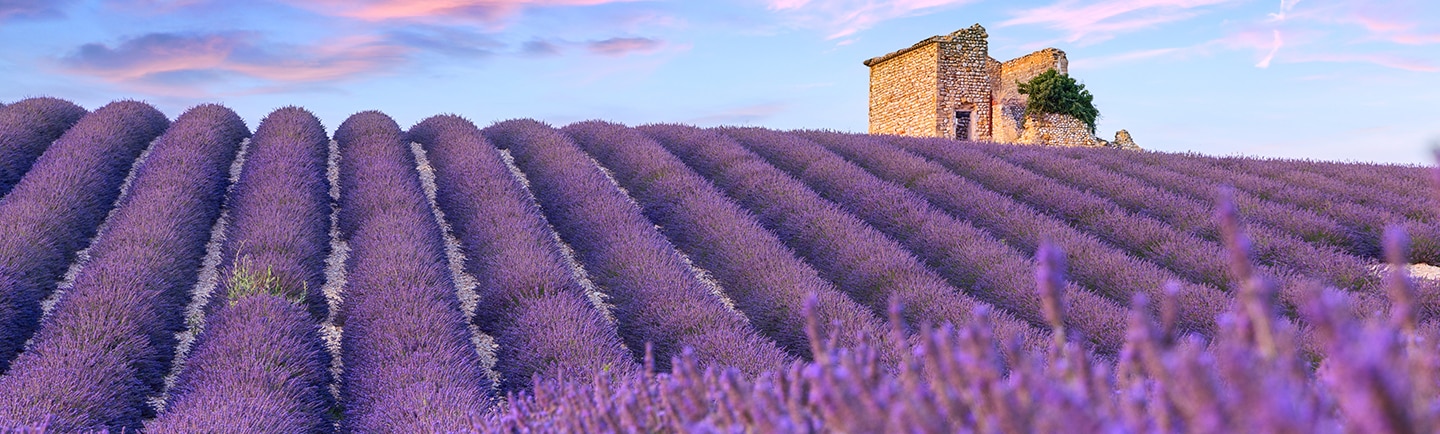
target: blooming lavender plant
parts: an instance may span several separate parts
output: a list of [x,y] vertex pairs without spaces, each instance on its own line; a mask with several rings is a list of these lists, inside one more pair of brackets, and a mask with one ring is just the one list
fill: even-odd
[[[1040,302],[1025,275],[1033,266],[1022,253],[1008,246],[988,233],[937,209],[916,194],[879,178],[821,146],[795,135],[753,128],[720,129],[774,165],[806,183],[809,187],[902,244],[955,287],[964,289],[968,294],[1037,324],[1044,323]],[[1117,351],[1123,339],[1123,305],[1069,282],[1063,290],[1073,304],[1068,317],[1070,327],[1082,332],[1107,352]],[[1117,297],[1128,299],[1128,288]]]
[[[638,128],[724,191],[731,198],[756,215],[761,223],[851,298],[879,314],[886,311],[892,300],[901,306],[901,318],[910,324],[962,321],[975,315],[978,309],[988,306],[949,284],[898,243],[816,193],[723,134],[684,126],[658,125]],[[1019,341],[1030,347],[1042,346],[1048,338],[1033,326],[1005,312],[992,312],[998,333],[1003,341]]]
[[326,311],[326,300],[316,292],[323,281],[323,263],[314,259],[328,256],[328,181],[323,177],[328,144],[324,129],[314,115],[300,108],[288,107],[276,110],[262,120],[247,149],[247,159],[229,201],[230,221],[222,250],[221,279],[208,304],[209,317],[173,390],[168,409],[146,427],[148,432],[322,432],[331,428],[326,413],[331,404],[326,388],[329,383],[329,355],[322,347],[314,325]]
[[541,212],[524,188],[510,173],[497,150],[488,143],[473,123],[456,116],[432,116],[408,130],[407,139],[424,145],[430,164],[435,167],[436,203],[448,220],[467,258],[465,269],[477,279],[478,307],[474,320],[481,330],[497,339],[496,369],[501,375],[501,391],[508,392],[527,389],[536,375],[546,378],[561,376],[579,381],[602,373],[622,373],[639,367],[624,346],[615,327],[587,299],[586,293],[572,274]]
[[[1332,219],[1295,205],[1271,200],[1237,189],[1235,197],[1237,207],[1255,222],[1298,237],[1307,242],[1323,246],[1337,247],[1349,253],[1359,255],[1375,255],[1364,246],[1365,240],[1356,232]],[[1209,167],[1204,159],[1178,157],[1166,159],[1162,161],[1188,163],[1172,166],[1161,164],[1145,164],[1120,153],[1102,152],[1076,154],[1068,151],[1065,156],[1095,164],[1099,167],[1150,185],[1183,195],[1197,201],[1206,202],[1213,200],[1214,193],[1213,184],[1228,184],[1237,174],[1225,172],[1229,175],[1224,177],[1196,176],[1180,172],[1171,168],[1196,168],[1209,172]]]
[[0,372],[4,372],[38,326],[42,300],[50,295],[77,252],[86,245],[114,205],[122,184],[133,163],[150,141],[162,133],[170,124],[163,114],[146,104],[133,101],[122,101],[109,104],[85,116],[46,150],[21,180],[0,202],[0,256]]
[[[237,266],[245,265],[267,271],[279,282],[274,286],[287,291],[281,296],[302,300],[317,322],[327,317],[328,305],[321,290],[324,283],[324,259],[330,252],[330,212],[329,182],[325,174],[329,143],[324,127],[312,113],[294,106],[277,109],[262,120],[247,150],[246,161],[235,186],[228,206],[230,211],[225,241],[222,245],[218,273],[220,277],[216,292],[223,295],[231,291]],[[228,302],[225,296],[211,297],[211,311],[215,304]]]
[[[1066,159],[1053,152],[1037,152],[992,146],[979,148],[1042,174],[1084,189],[1100,192],[1108,198],[1134,212],[1159,216],[1168,223],[1203,238],[1218,240],[1219,232],[1214,222],[1206,218],[1210,198],[1198,200],[1168,190],[1159,185],[1150,184],[1097,167],[1085,162]],[[1298,237],[1257,223],[1250,232],[1255,243],[1255,252],[1260,263],[1274,266],[1300,274],[1322,279],[1326,285],[1372,292],[1379,290],[1379,279],[1370,272],[1365,261],[1328,246],[1308,244]],[[1174,181],[1196,183],[1195,178]]]
[[37,97],[19,101],[0,108],[0,198],[7,194],[52,142],[58,138],[88,112],[84,109],[66,100],[47,97]]
[[529,177],[531,189],[560,236],[575,249],[577,259],[586,267],[596,284],[604,289],[615,307],[613,312],[627,346],[639,357],[651,343],[661,370],[668,370],[668,359],[686,347],[692,347],[703,363],[734,367],[750,374],[781,367],[790,359],[774,342],[764,338],[704,287],[679,254],[622,191],[617,188],[583,151],[561,133],[536,121],[520,120],[499,123],[482,131],[489,141],[514,153],[515,163]]
[[[1145,212],[1128,210],[1112,201],[1115,197],[1100,194],[1115,191],[1103,185],[1091,184],[1094,188],[1089,190],[1073,187],[985,153],[972,146],[956,146],[949,140],[898,138],[890,141],[895,145],[928,158],[965,177],[977,181],[989,189],[1012,196],[1048,214],[1064,219],[1105,240],[1125,248],[1132,253],[1160,264],[1189,280],[1228,290],[1244,284],[1233,279],[1227,270],[1224,249],[1219,242],[1200,238]],[[1308,293],[1305,289],[1319,284],[1288,269],[1257,264],[1266,275],[1272,276],[1281,291],[1282,300],[1292,308],[1301,305]],[[1178,197],[1172,194],[1132,201],[1154,209],[1177,206],[1164,201]],[[1353,301],[1358,311],[1383,309],[1384,300],[1368,297]],[[1208,214],[1208,209],[1192,207],[1191,211]],[[1087,175],[1073,174],[1082,181]],[[1105,176],[1104,172],[1095,172],[1092,176]]]
[[805,308],[808,298],[814,297],[811,309],[822,335],[842,346],[854,346],[885,337],[885,328],[872,312],[847,297],[800,259],[751,215],[654,141],[637,131],[618,124],[591,121],[568,125],[562,130],[579,146],[613,172],[615,178],[637,201],[648,218],[656,223],[670,240],[700,266],[711,272],[752,324],[793,354],[810,359],[819,344],[805,337]]
[[[330,404],[327,393],[329,357],[320,344],[320,337],[310,314],[293,300],[278,295],[266,293],[227,299],[226,306],[211,315],[172,392],[172,401],[159,417],[145,426],[148,433],[243,432],[290,433],[321,433],[333,431],[333,426],[326,413]],[[276,288],[277,293],[289,292]]]
[[1164,288],[1173,282],[1181,298],[1180,325],[1188,330],[1209,334],[1215,328],[1214,319],[1231,302],[1228,295],[1214,288],[1186,282],[1180,276],[1149,261],[1134,258],[1119,248],[1071,226],[1064,221],[1041,213],[1007,196],[987,189],[975,182],[959,176],[936,163],[895,147],[876,137],[820,132],[802,132],[803,136],[811,139],[888,181],[905,186],[939,208],[986,230],[1020,249],[1037,249],[1046,238],[1063,247],[1074,266],[1070,274],[1078,283],[1086,285],[1117,301],[1128,302],[1135,292],[1146,292],[1152,302],[1151,311],[1159,313]]
[[340,399],[344,407],[343,430],[361,432],[441,432],[458,430],[465,421],[491,405],[489,394],[492,385],[482,372],[475,346],[471,344],[443,251],[443,235],[426,200],[411,151],[395,121],[382,113],[371,111],[351,115],[334,134],[340,150],[340,230],[350,244],[344,298],[337,321],[342,323],[341,352],[344,362]]
[[1218,179],[1242,191],[1263,197],[1267,200],[1294,206],[1334,220],[1354,232],[1352,249],[1376,259],[1382,259],[1381,239],[1384,226],[1390,223],[1401,225],[1416,236],[1414,247],[1421,256],[1416,259],[1435,261],[1438,231],[1433,224],[1439,214],[1440,205],[1425,193],[1427,186],[1424,177],[1417,168],[1390,167],[1363,163],[1332,163],[1318,164],[1294,161],[1222,158],[1188,155],[1183,158],[1165,158],[1158,156],[1144,156],[1138,159],[1148,166],[1166,167],[1188,177],[1214,182]]
[[0,418],[36,424],[49,418],[50,430],[63,431],[138,429],[142,418],[150,411],[144,399],[161,390],[173,353],[176,332],[183,328],[183,309],[198,272],[213,223],[218,216],[228,180],[228,169],[249,130],[233,111],[217,105],[201,105],[187,111],[155,142],[152,152],[137,169],[130,190],[111,219],[109,229],[99,235],[90,249],[91,257],[37,335],[33,346],[21,355],[0,382]]
[[[1410,348],[1395,343],[1437,337],[1435,327],[1415,331],[1383,326],[1384,319],[1359,320],[1345,315],[1344,292],[1329,291],[1312,298],[1307,311],[1320,335],[1336,352],[1315,362],[1298,347],[1293,328],[1267,297],[1245,296],[1223,316],[1217,337],[1209,342],[1177,335],[1145,313],[1146,294],[1138,294],[1127,317],[1127,342],[1114,361],[1094,358],[1065,338],[1049,342],[1047,356],[1021,348],[1016,362],[1004,365],[987,311],[954,326],[923,327],[923,338],[902,350],[907,359],[898,372],[884,370],[873,347],[845,348],[822,345],[829,357],[752,377],[715,367],[701,368],[682,353],[670,374],[645,375],[592,383],[551,380],[473,423],[480,432],[577,431],[712,432],[959,432],[1430,432],[1436,420],[1434,349]],[[1219,216],[1235,276],[1248,284],[1247,294],[1261,294],[1267,280],[1250,261],[1249,243],[1229,204],[1221,203]],[[1058,291],[1064,280],[1063,253],[1054,245],[1042,245],[1036,275],[1037,288],[1046,300],[1048,320],[1061,325],[1065,304]]]

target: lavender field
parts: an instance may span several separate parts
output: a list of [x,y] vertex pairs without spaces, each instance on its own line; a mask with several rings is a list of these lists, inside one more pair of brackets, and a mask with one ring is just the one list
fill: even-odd
[[437,115],[406,129],[380,111],[359,112],[331,130],[303,107],[278,108],[251,130],[234,111],[218,105],[196,106],[172,120],[144,102],[120,101],[89,111],[64,100],[32,97],[0,105],[0,432],[508,432],[1436,432],[1440,427],[1440,277],[1429,264],[1440,264],[1440,172],[1422,167],[1006,145],[826,132],[580,122],[561,127],[520,119],[482,127],[457,115]]

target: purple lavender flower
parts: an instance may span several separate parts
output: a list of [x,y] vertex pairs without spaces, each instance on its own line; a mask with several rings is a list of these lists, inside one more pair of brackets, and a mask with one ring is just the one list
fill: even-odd
[[0,303],[0,372],[4,372],[38,325],[41,312],[40,304],[53,290],[77,252],[87,244],[115,203],[122,183],[135,160],[150,141],[161,134],[170,124],[163,114],[146,104],[133,101],[121,101],[109,104],[85,116],[49,147],[0,203],[0,255]]

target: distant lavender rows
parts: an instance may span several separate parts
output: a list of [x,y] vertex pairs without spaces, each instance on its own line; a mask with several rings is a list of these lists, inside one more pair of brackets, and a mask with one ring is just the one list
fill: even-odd
[[[1167,318],[1175,333],[1216,338],[1246,281],[1227,261],[1223,227],[1211,218],[1217,169],[1242,172],[1233,195],[1255,241],[1257,271],[1272,276],[1294,322],[1316,282],[1354,291],[1340,306],[1366,315],[1388,309],[1393,292],[1373,269],[1383,254],[1376,223],[1358,224],[1355,215],[1382,218],[1414,233],[1416,259],[1426,260],[1435,211],[1425,173],[1380,167],[1395,176],[1379,179],[1358,169],[1307,162],[1263,162],[1178,155],[1095,153],[825,133],[580,123],[558,130],[533,121],[509,121],[482,130],[454,115],[431,118],[405,132],[379,112],[358,113],[341,126],[341,234],[352,247],[339,315],[345,376],[333,380],[315,328],[325,316],[323,260],[330,245],[324,129],[304,110],[286,107],[263,121],[228,206],[233,217],[222,252],[221,288],[208,302],[206,326],[166,410],[146,426],[155,432],[184,432],[243,418],[257,429],[302,432],[328,430],[336,413],[342,430],[459,429],[489,416],[505,393],[529,391],[532,378],[622,381],[650,369],[670,371],[672,357],[694,366],[737,369],[747,379],[846,347],[869,347],[891,372],[905,362],[890,321],[909,345],[926,345],[920,324],[970,324],[982,313],[993,328],[1005,365],[1067,338],[1108,359],[1124,355],[1132,299],[1144,294],[1146,314]],[[0,221],[49,227],[0,233],[0,301],[0,320],[6,320],[0,363],[8,364],[37,327],[41,333],[0,381],[17,385],[63,375],[95,357],[57,337],[76,327],[96,327],[128,345],[103,352],[118,370],[73,373],[96,381],[57,394],[27,395],[0,409],[0,422],[58,428],[135,428],[151,415],[143,404],[169,366],[187,281],[193,283],[210,227],[204,216],[219,212],[226,160],[214,160],[214,183],[189,186],[211,194],[208,207],[182,224],[159,224],[168,213],[113,203],[129,163],[167,123],[120,120],[114,116],[154,116],[140,103],[117,103],[90,114],[61,100],[32,99],[0,107],[0,137],[9,137],[5,170],[24,174],[0,202]],[[112,206],[121,208],[78,282],[106,272],[107,236],[167,255],[165,288],[130,305],[106,301],[125,293],[76,284],[41,327],[39,305]],[[463,268],[480,282],[476,327],[496,338],[498,386],[481,373],[445,263],[442,229],[432,218],[407,144],[422,144],[436,172],[436,201],[467,258]],[[1065,314],[1059,319],[1029,276],[1037,265],[1032,254],[1047,241],[1066,253],[1072,272],[1054,287]],[[211,143],[234,147],[248,131],[214,115],[173,126],[166,136],[209,135]],[[587,298],[555,241],[565,242],[614,307],[613,322]],[[1422,323],[1440,311],[1440,290],[1423,281],[1408,304]],[[246,386],[286,391],[248,413]],[[122,234],[151,224],[175,233],[149,242]],[[59,211],[46,190],[86,200],[74,212]],[[1331,196],[1321,204],[1286,182],[1313,182]],[[163,192],[163,188],[137,181],[126,205]],[[498,150],[507,150],[529,182],[512,177]],[[73,151],[83,139],[115,145]],[[324,391],[332,380],[341,385],[336,403]],[[687,261],[714,278],[714,293]],[[1379,196],[1349,182],[1386,186]],[[1310,328],[1305,345],[1325,346]]]

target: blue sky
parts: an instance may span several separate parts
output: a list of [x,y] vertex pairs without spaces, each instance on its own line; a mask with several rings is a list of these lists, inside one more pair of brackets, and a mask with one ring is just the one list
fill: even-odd
[[0,0],[0,102],[41,95],[65,98],[92,109],[117,98],[145,99],[173,117],[197,103],[220,102],[238,111],[254,128],[262,116],[283,105],[299,105],[316,112],[330,129],[358,110],[381,109],[407,127],[435,113],[459,113],[483,126],[497,120],[527,116],[558,124],[597,118],[633,124],[671,122],[865,131],[868,71],[861,61],[979,22],[989,30],[991,55],[1002,61],[1048,46],[1067,51],[1073,74],[1096,95],[1102,138],[1123,127],[1149,150],[1428,164],[1430,143],[1440,139],[1440,4],[1431,0],[1039,0],[828,0],[643,1],[625,0]]

